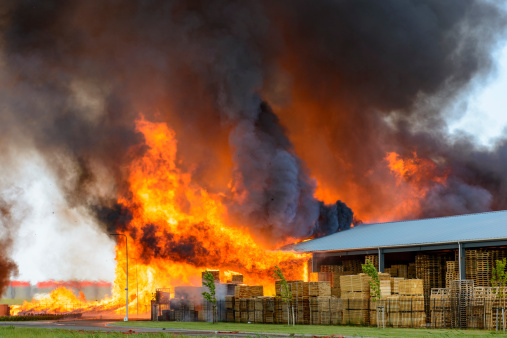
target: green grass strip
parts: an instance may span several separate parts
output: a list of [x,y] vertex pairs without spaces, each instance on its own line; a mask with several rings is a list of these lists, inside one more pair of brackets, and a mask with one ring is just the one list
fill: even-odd
[[416,328],[394,328],[378,329],[374,327],[344,326],[299,325],[293,326],[270,324],[223,323],[189,322],[162,322],[140,321],[131,321],[127,322],[117,322],[111,325],[130,327],[137,327],[196,330],[236,332],[234,331],[260,333],[276,333],[306,335],[345,336],[370,337],[447,337],[466,336],[471,337],[497,335],[496,331],[476,330],[436,329]]

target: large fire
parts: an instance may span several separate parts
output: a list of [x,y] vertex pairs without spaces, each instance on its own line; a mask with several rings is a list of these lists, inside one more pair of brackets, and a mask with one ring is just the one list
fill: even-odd
[[[129,279],[129,311],[137,310],[137,303],[142,304],[140,311],[149,311],[147,307],[156,288],[189,285],[199,286],[201,282],[201,272],[205,269],[220,269],[224,274],[224,281],[232,271],[244,274],[244,282],[253,285],[263,285],[265,294],[274,294],[274,265],[280,266],[289,280],[305,280],[308,256],[286,252],[272,251],[255,241],[246,228],[239,225],[231,225],[227,220],[226,209],[221,201],[225,197],[212,194],[193,184],[191,174],[183,172],[177,166],[177,144],[174,132],[163,123],[151,123],[142,118],[137,121],[137,130],[144,135],[147,150],[141,158],[134,159],[128,169],[130,192],[129,196],[119,196],[119,202],[131,209],[133,217],[128,227],[122,233],[128,237]],[[45,311],[53,312],[114,310],[120,313],[125,310],[126,266],[125,237],[119,237],[116,252],[117,263],[112,297],[98,302],[88,302],[77,297],[65,288],[58,288],[40,300],[13,307],[13,315],[23,311]]]
[[[153,123],[141,118],[136,123],[137,131],[144,135],[146,150],[143,156],[133,160],[128,169],[130,194],[119,197],[119,202],[131,210],[133,218],[122,232],[128,239],[129,275],[129,311],[135,311],[140,303],[140,312],[147,312],[155,289],[180,285],[200,286],[203,269],[220,269],[223,273],[222,278],[225,282],[232,273],[243,273],[247,284],[264,286],[265,294],[274,294],[273,268],[276,264],[281,267],[288,280],[302,280],[306,278],[308,256],[286,252],[272,251],[257,242],[244,226],[230,223],[227,216],[227,211],[222,201],[224,196],[210,193],[192,183],[192,173],[184,172],[178,167],[176,134],[164,123]],[[23,311],[46,311],[58,313],[73,311],[100,311],[111,310],[121,313],[125,311],[126,266],[125,237],[119,237],[116,252],[117,265],[112,297],[101,301],[90,302],[62,287],[33,302],[13,307],[13,315]],[[420,208],[419,202],[434,185],[445,185],[447,174],[438,171],[434,161],[418,158],[414,152],[412,158],[402,159],[397,153],[388,153],[385,158],[387,166],[397,182],[404,201],[393,212],[401,216],[413,214]],[[316,193],[325,195],[326,191],[321,189]]]

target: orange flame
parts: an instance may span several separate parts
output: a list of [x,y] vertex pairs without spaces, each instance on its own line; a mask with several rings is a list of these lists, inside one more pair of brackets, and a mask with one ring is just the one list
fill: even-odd
[[[137,298],[140,304],[149,304],[153,292],[158,288],[182,285],[201,286],[201,272],[206,269],[220,269],[227,276],[236,273],[244,274],[244,283],[264,286],[265,294],[274,295],[274,284],[273,269],[276,264],[283,270],[287,279],[303,280],[306,274],[308,255],[285,252],[271,251],[255,241],[247,228],[227,223],[227,210],[221,201],[223,197],[209,192],[193,184],[191,174],[183,172],[177,165],[177,143],[174,132],[163,123],[152,123],[141,118],[136,124],[136,130],[144,135],[147,150],[142,157],[133,160],[128,169],[128,182],[131,194],[119,197],[119,202],[132,210],[133,218],[124,234],[128,236],[129,278],[129,312],[136,310]],[[58,288],[42,301],[28,303],[13,308],[13,313],[44,308],[56,312],[63,312],[62,303],[71,304],[72,310],[79,309],[86,311],[115,309],[120,313],[125,310],[126,267],[125,242],[120,236],[116,250],[117,263],[113,291],[113,297],[99,302],[85,302]]]

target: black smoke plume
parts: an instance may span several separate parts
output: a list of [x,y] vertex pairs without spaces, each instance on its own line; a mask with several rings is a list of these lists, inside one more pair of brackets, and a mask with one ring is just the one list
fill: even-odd
[[[328,207],[314,199],[317,178],[320,185],[331,186],[358,216],[379,217],[393,207],[393,195],[388,193],[384,157],[389,150],[408,157],[414,152],[450,170],[449,184],[432,189],[423,202],[420,217],[502,209],[507,207],[507,185],[504,173],[507,166],[506,138],[499,140],[494,150],[483,150],[468,137],[452,138],[447,133],[448,108],[463,100],[477,83],[482,84],[495,68],[491,53],[505,37],[506,19],[504,10],[491,2],[474,0],[382,1],[178,1],[97,1],[19,0],[0,3],[0,86],[1,90],[0,143],[11,145],[19,150],[36,149],[57,174],[70,203],[91,207],[102,223],[128,228],[130,213],[116,204],[117,195],[128,196],[125,167],[144,152],[142,136],[135,131],[135,120],[141,112],[147,120],[167,123],[176,133],[178,141],[178,163],[201,186],[211,192],[224,193],[231,216],[270,245],[289,237],[301,238],[347,229],[354,219],[352,211],[342,201]],[[152,229],[148,223],[136,237],[152,241]],[[172,243],[183,251],[194,247],[191,238]]]

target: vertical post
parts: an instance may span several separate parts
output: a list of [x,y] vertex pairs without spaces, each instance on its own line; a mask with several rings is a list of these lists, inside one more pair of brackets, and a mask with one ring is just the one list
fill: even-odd
[[458,255],[459,261],[458,259],[459,265],[459,279],[461,280],[465,280],[466,278],[466,270],[465,265],[466,267],[465,260],[465,251],[461,242],[458,242]]
[[310,272],[315,272],[319,271],[317,269],[317,258],[315,253],[313,253],[312,256],[311,261],[312,259],[312,271]]
[[499,320],[498,313],[498,306],[496,309],[496,331],[498,331],[498,318]]
[[378,249],[378,272],[384,273],[384,254],[383,249],[379,248]]

